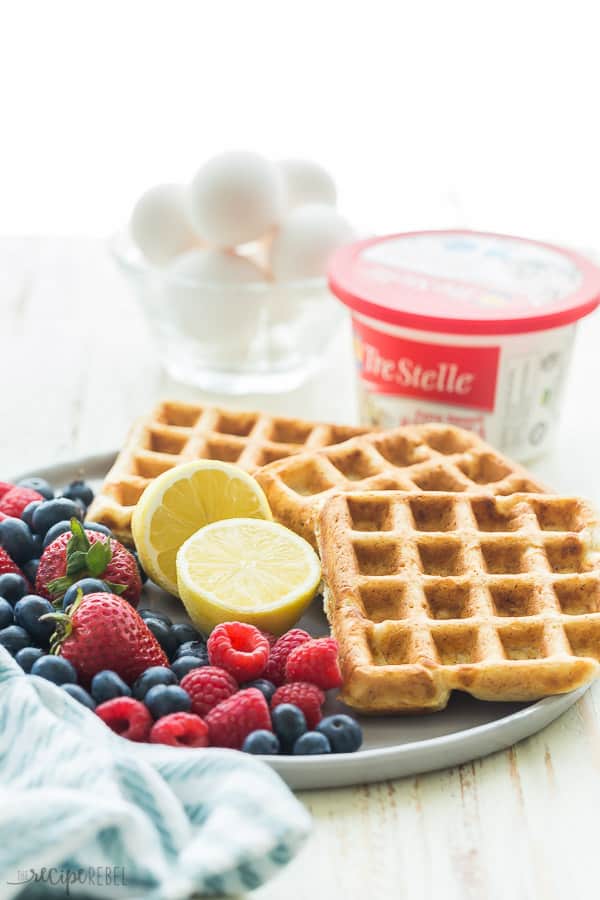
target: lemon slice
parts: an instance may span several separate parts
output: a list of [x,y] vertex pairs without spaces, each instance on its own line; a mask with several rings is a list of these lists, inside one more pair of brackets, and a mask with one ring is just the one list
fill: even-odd
[[177,595],[176,555],[183,543],[203,526],[215,521],[237,517],[271,519],[271,511],[262,489],[250,475],[232,464],[209,460],[199,460],[180,465],[163,473],[151,482],[138,501],[132,517],[132,533],[141,562],[148,575],[165,590]]
[[184,543],[177,556],[177,570],[179,594],[195,626],[206,633],[221,622],[235,620],[246,622],[279,635],[292,627],[313,598],[320,583],[321,569],[318,557],[308,542],[285,527],[274,522],[247,518],[216,522],[201,529]]

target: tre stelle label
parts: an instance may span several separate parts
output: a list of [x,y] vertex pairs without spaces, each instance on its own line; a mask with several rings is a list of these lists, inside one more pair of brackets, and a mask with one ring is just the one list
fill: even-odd
[[499,360],[499,347],[448,346],[432,343],[419,342],[373,329],[355,318],[353,323],[356,355],[360,376],[371,391],[415,398],[488,411],[494,410]]

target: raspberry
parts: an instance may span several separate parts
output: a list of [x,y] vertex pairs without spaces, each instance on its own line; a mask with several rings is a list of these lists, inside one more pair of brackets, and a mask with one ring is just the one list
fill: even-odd
[[261,635],[263,635],[267,640],[271,649],[273,647],[277,640],[275,635],[265,630],[259,629]]
[[0,499],[3,498],[6,493],[14,487],[15,486],[9,483],[0,481]]
[[159,719],[153,726],[150,733],[150,742],[164,744],[172,746],[197,748],[208,746],[208,725],[198,716],[190,713],[181,712],[170,714]]
[[321,707],[325,700],[325,695],[321,689],[313,684],[305,682],[293,682],[279,687],[275,692],[271,700],[271,711],[281,704],[292,704],[301,709],[305,716],[309,729],[314,729],[322,717]]
[[316,685],[324,690],[341,686],[342,681],[337,654],[337,642],[330,638],[323,638],[310,640],[295,648],[288,657],[286,665],[286,678],[287,682],[306,681]]
[[130,697],[123,696],[109,700],[96,707],[96,713],[114,732],[127,739],[138,742],[144,742],[148,740],[153,722],[151,714],[144,704]]
[[270,649],[268,639],[254,626],[239,622],[226,622],[215,627],[207,641],[207,648],[211,665],[221,667],[230,673],[240,682],[250,681],[261,676],[267,663]]
[[229,673],[222,669],[214,666],[205,666],[192,670],[181,679],[181,687],[190,695],[192,702],[191,711],[202,718],[213,708],[237,692],[238,686],[235,680]]
[[25,487],[13,487],[3,495],[0,500],[0,511],[7,516],[19,518],[27,505],[34,501],[43,501],[44,497],[36,491]]
[[268,680],[277,685],[283,684],[285,680],[285,668],[287,659],[292,650],[302,643],[311,639],[311,636],[305,631],[301,629],[292,629],[278,639],[272,648],[268,662],[263,673],[263,677]]
[[236,749],[240,749],[246,737],[252,732],[258,730],[272,731],[271,719],[268,706],[262,693],[253,687],[238,692],[212,709],[206,717],[211,745]]

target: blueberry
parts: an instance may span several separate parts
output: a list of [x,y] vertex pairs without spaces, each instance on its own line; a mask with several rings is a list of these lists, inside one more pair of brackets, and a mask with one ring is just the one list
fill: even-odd
[[168,615],[160,611],[146,608],[141,608],[137,610],[138,614],[141,618],[145,620],[151,618],[158,619],[163,622],[169,627],[171,628],[172,622]]
[[272,720],[274,731],[280,740],[282,747],[285,751],[290,751],[299,737],[307,731],[307,726],[304,714],[296,705],[285,703],[277,706],[272,712]]
[[21,626],[15,625],[10,625],[0,630],[0,646],[3,646],[13,657],[20,650],[26,647],[31,646],[32,642],[28,634]]
[[48,647],[51,638],[57,623],[53,620],[40,621],[41,617],[55,612],[53,605],[47,600],[39,596],[33,595],[26,595],[15,604],[14,613],[16,623],[26,630],[36,645],[42,647]]
[[76,600],[79,590],[85,595],[100,592],[110,592],[106,584],[99,579],[91,578],[84,578],[70,586],[65,593],[63,600],[63,611]]
[[94,493],[91,487],[83,480],[75,480],[68,485],[63,492],[62,496],[68,499],[81,501],[86,509],[91,503],[94,497]]
[[277,687],[271,682],[266,679],[261,678],[241,685],[240,687],[244,689],[249,688],[255,688],[261,691],[267,702],[269,704],[272,697]]
[[155,720],[167,715],[178,712],[188,712],[191,708],[191,699],[188,693],[177,685],[169,685],[159,684],[149,689],[144,698],[144,702]]
[[32,524],[33,514],[36,508],[40,506],[44,502],[40,500],[36,500],[31,502],[26,506],[21,515],[21,519],[32,529]]
[[146,625],[153,634],[169,659],[171,659],[177,648],[176,643],[170,628],[166,623],[155,617],[149,617],[144,620]]
[[[37,534],[32,533],[33,548],[33,555],[30,559],[39,559],[43,552],[44,546],[42,536]],[[30,560],[26,561],[29,562]]]
[[242,746],[242,751],[253,754],[270,755],[278,754],[280,750],[280,744],[276,735],[269,731],[261,729],[250,733],[246,737]]
[[46,653],[39,647],[24,647],[15,654],[15,660],[23,670],[24,672],[29,673],[34,663]]
[[182,644],[197,641],[199,637],[197,630],[190,624],[186,623],[176,623],[172,625],[171,632],[175,640],[178,647]]
[[89,709],[94,711],[96,707],[96,703],[87,691],[78,684],[64,683],[62,687],[70,696]]
[[14,606],[17,601],[28,592],[28,585],[25,579],[20,575],[13,573],[0,574],[0,597],[5,599]]
[[22,566],[22,570],[29,581],[33,586],[36,580],[38,567],[39,567],[40,559],[36,558],[31,560],[30,560]]
[[31,532],[27,524],[19,518],[7,517],[0,524],[0,544],[8,554],[17,564],[22,564],[35,556],[33,539]]
[[152,688],[159,685],[173,685],[177,683],[177,677],[171,669],[164,666],[154,666],[149,668],[138,677],[133,686],[133,694],[136,699],[143,700],[147,692]]
[[54,497],[54,490],[45,479],[38,477],[29,477],[21,480],[17,482],[17,486],[21,487],[25,487],[36,491],[40,494],[47,500],[52,500]]
[[58,498],[44,502],[34,511],[32,521],[34,531],[43,536],[45,536],[49,529],[54,525],[58,523],[72,518],[76,518],[81,521],[83,518],[83,513],[81,507],[76,502],[66,498]]
[[43,538],[39,535],[35,535],[42,540],[42,545],[44,549],[64,533],[71,532],[71,524],[69,520],[63,520],[50,527]]
[[195,640],[197,641],[185,642],[179,646],[175,653],[174,659],[177,660],[183,657],[194,656],[201,660],[203,665],[209,665],[208,652],[205,643],[201,640]]
[[331,753],[331,746],[327,737],[323,734],[317,731],[307,731],[294,742],[292,753],[295,755],[311,755]]
[[174,661],[171,666],[172,671],[176,674],[178,680],[181,680],[187,673],[193,669],[201,667],[205,664],[201,659],[195,656],[181,656]]
[[0,596],[6,599],[13,605],[23,596],[28,592],[28,586],[26,580],[21,576],[14,573],[5,573],[0,576]]
[[62,685],[66,683],[76,684],[77,680],[77,673],[73,665],[64,657],[52,655],[45,655],[36,660],[31,669],[31,674],[41,677],[58,685]]
[[354,719],[347,715],[343,714],[336,714],[322,719],[315,729],[327,737],[331,746],[332,752],[337,753],[347,753],[356,751],[361,746],[363,737],[361,727]]
[[148,576],[140,562],[138,553],[136,551],[132,551],[132,555],[133,555],[136,561],[138,568],[142,584],[146,583],[148,579]]
[[93,698],[97,703],[101,703],[117,697],[131,696],[131,690],[129,687],[118,674],[110,670],[104,670],[97,673],[93,678],[91,682],[91,694]]
[[13,607],[8,601],[3,598],[0,598],[0,630],[10,625],[14,624],[14,620]]
[[95,531],[103,534],[109,537],[113,537],[111,530],[106,526],[102,524],[90,521],[86,521],[84,524],[85,530]]

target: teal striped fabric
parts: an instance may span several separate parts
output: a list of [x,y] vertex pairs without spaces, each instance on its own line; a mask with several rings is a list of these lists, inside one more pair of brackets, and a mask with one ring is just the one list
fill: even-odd
[[255,889],[288,862],[300,848],[310,829],[310,819],[304,808],[271,769],[249,755],[220,749],[191,750],[133,743],[114,735],[98,718],[53,684],[25,674],[0,646],[0,898],[64,896],[69,882],[69,896],[177,900],[196,894],[232,894]]

